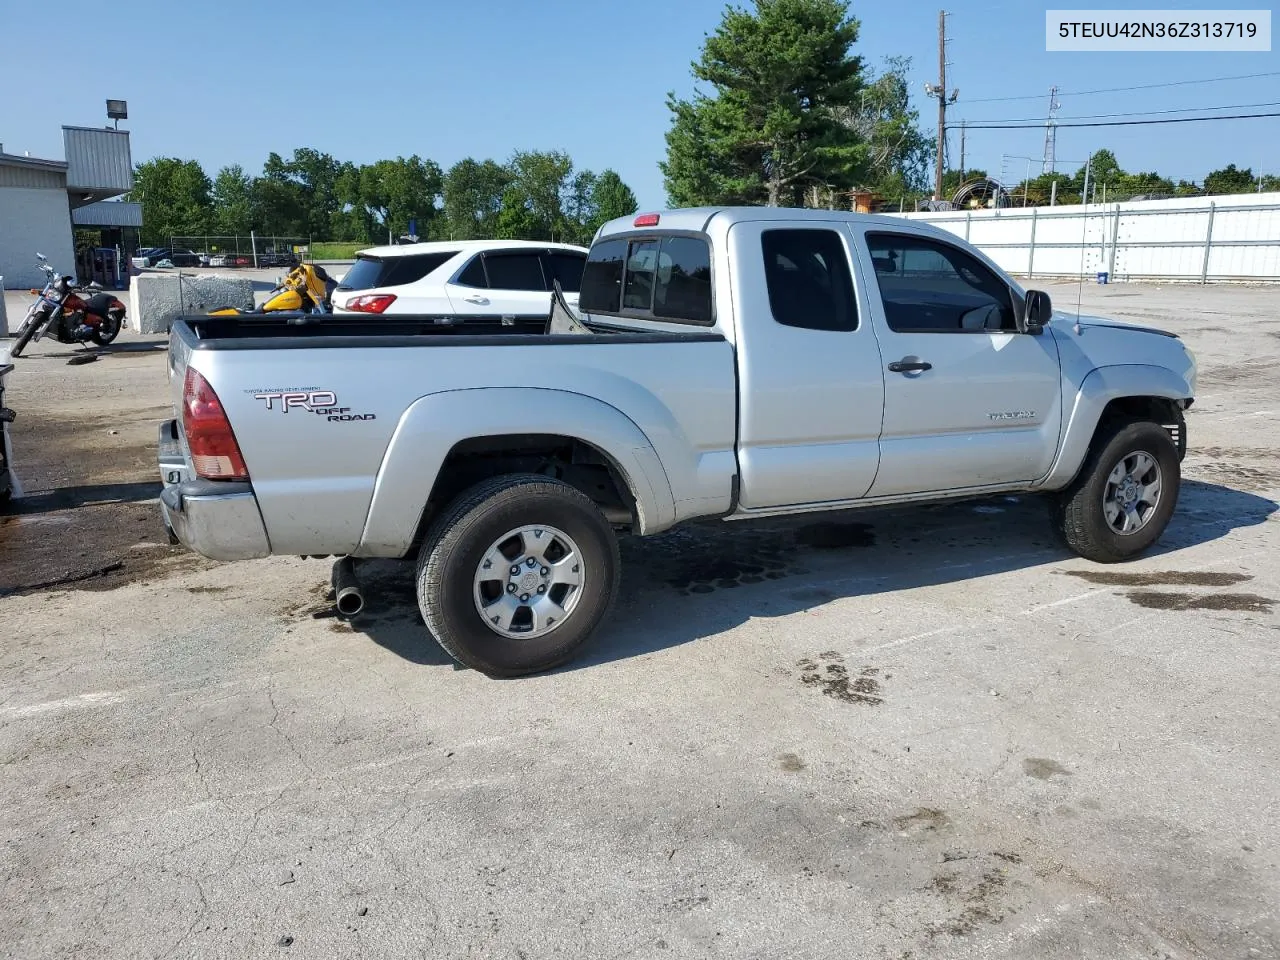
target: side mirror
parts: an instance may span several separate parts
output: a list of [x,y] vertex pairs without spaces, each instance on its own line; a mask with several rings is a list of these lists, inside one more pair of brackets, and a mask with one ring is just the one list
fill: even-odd
[[1041,333],[1052,317],[1052,306],[1050,297],[1047,293],[1037,290],[1028,290],[1023,307],[1023,331],[1028,333],[1037,334]]

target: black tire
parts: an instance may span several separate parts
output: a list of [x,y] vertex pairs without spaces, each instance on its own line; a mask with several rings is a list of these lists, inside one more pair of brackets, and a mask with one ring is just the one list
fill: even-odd
[[[1101,563],[1116,563],[1131,559],[1143,553],[1163,535],[1176,506],[1180,484],[1180,460],[1177,448],[1166,429],[1152,421],[1114,423],[1101,429],[1077,478],[1058,498],[1057,521],[1060,532],[1068,547],[1085,559]],[[1119,463],[1137,453],[1147,453],[1158,465],[1161,477],[1161,491],[1159,499],[1142,527],[1129,534],[1118,533],[1107,521],[1103,504],[1109,476]]]
[[100,346],[105,346],[114,341],[121,331],[121,321],[108,316],[101,320],[99,326],[94,329],[90,336],[95,343]]
[[[420,550],[416,573],[417,598],[424,622],[441,647],[460,663],[492,676],[515,677],[551,669],[571,659],[608,615],[617,592],[621,564],[617,540],[610,525],[590,498],[567,484],[538,474],[514,474],[491,478],[464,492],[434,521]],[[551,631],[533,639],[515,639],[494,631],[478,611],[474,594],[476,574],[490,546],[506,533],[520,527],[546,525],[562,531],[575,542],[583,560],[582,593],[571,612]]]
[[39,315],[33,319],[20,331],[10,352],[11,357],[19,357],[44,321],[44,315]]

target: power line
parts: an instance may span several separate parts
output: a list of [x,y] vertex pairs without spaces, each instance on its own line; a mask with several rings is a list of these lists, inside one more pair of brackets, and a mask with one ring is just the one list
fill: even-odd
[[[1138,117],[1212,110],[1243,109],[1251,109],[1274,106],[1280,106],[1280,101],[1236,104],[1200,107],[1177,108],[1162,110],[1150,110],[1057,118],[1051,116],[1050,123],[1056,123],[1062,120],[1078,120],[1105,119],[1121,117]],[[1025,123],[1039,125],[1045,124],[1045,117],[1032,117],[1030,118],[1005,119],[965,120],[968,124],[979,123]]]
[[[1253,79],[1280,76],[1280,71],[1262,73],[1165,82],[1132,86],[1079,91],[1059,91],[1059,96],[1083,96],[1109,93],[1122,92],[1237,80]],[[1043,99],[1043,94],[972,99],[966,99],[966,103],[1007,102]]]
[[[1063,128],[1106,127],[1180,123],[1217,120],[1250,119],[1280,117],[1280,112],[1245,114],[1140,120],[1106,121],[1079,123],[1061,123],[1056,125]],[[998,124],[967,124],[967,129],[1001,129],[1016,130],[1035,129],[1026,125]]]

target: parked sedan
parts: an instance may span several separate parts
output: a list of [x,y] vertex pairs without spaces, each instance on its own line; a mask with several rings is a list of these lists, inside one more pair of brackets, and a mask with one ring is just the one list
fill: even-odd
[[196,267],[201,265],[200,255],[189,249],[149,248],[140,251],[132,260],[135,267],[144,268],[154,267],[167,260],[172,266],[182,268]]

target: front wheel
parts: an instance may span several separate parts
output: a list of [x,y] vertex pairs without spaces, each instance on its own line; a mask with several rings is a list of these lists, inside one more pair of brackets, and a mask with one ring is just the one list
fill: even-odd
[[21,328],[10,352],[11,357],[19,357],[39,329],[45,319],[43,314],[37,314],[28,319]]
[[1147,550],[1163,533],[1175,509],[1180,487],[1180,457],[1171,436],[1161,425],[1151,422],[1133,422],[1119,425],[1099,434],[1079,476],[1061,496],[1058,509],[1059,528],[1068,546],[1084,558],[1105,564],[1129,560]]
[[568,484],[533,473],[497,477],[481,483],[459,496],[434,523],[421,549],[417,566],[417,595],[424,622],[440,645],[460,663],[493,676],[520,676],[549,669],[571,659],[608,614],[616,593],[621,570],[618,544],[610,524],[591,500]]

